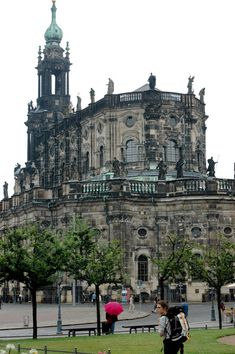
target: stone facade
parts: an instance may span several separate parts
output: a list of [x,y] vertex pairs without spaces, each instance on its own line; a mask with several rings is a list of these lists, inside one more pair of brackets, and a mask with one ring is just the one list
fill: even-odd
[[[29,222],[40,221],[46,225],[61,229],[65,228],[74,216],[81,216],[100,229],[103,237],[108,241],[114,239],[120,240],[125,254],[124,265],[128,279],[127,283],[136,291],[151,294],[157,290],[157,269],[149,262],[149,257],[156,256],[165,251],[166,236],[170,233],[194,240],[200,244],[209,244],[213,239],[213,234],[222,233],[234,240],[235,214],[234,180],[219,179],[207,177],[206,160],[206,119],[204,99],[196,97],[191,90],[186,94],[161,91],[148,84],[132,92],[116,94],[108,92],[103,98],[96,102],[93,96],[88,107],[82,109],[79,96],[76,109],[70,105],[69,86],[70,57],[68,42],[65,51],[60,46],[62,35],[55,21],[55,3],[53,2],[52,10],[54,17],[52,24],[45,34],[46,44],[43,52],[39,48],[38,65],[38,95],[36,108],[29,104],[27,123],[28,135],[28,153],[26,166],[22,168],[18,163],[15,169],[15,186],[14,195],[0,202],[0,230]],[[201,300],[206,287],[202,284],[189,281],[187,285],[188,300]],[[166,170],[165,176],[159,179],[160,172],[158,168],[160,160],[164,162]],[[177,179],[176,163],[182,159],[182,175]],[[170,288],[173,295],[177,286],[173,284]]]

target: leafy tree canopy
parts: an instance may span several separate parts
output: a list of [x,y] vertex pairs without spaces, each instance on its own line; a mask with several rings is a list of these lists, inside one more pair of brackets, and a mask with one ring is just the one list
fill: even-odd
[[63,249],[57,235],[51,230],[47,229],[43,229],[38,225],[28,225],[7,230],[0,240],[0,280],[16,280],[25,284],[29,289],[33,289],[53,283],[56,271],[62,267],[63,259]]
[[191,272],[192,276],[197,278],[207,283],[211,287],[216,289],[221,287],[229,283],[234,281],[235,267],[235,247],[234,243],[228,240],[224,236],[218,235],[214,239],[210,241],[209,245],[203,246],[201,248],[201,255],[197,254],[194,254],[191,259],[190,264]]
[[167,280],[171,278],[175,280],[180,277],[184,278],[186,273],[186,267],[189,260],[191,256],[192,247],[187,240],[178,237],[174,235],[168,235],[166,239],[167,251],[164,255],[160,255],[156,258],[152,259],[153,263],[157,265],[158,269],[158,275],[163,281]]
[[88,226],[88,224],[83,219],[76,218],[70,228],[65,234],[65,239],[64,243],[67,257],[66,266],[66,271],[77,279],[82,280],[86,280],[90,285],[93,284],[100,285],[106,283],[116,282],[118,278],[121,279],[122,259],[122,254],[120,246],[117,242],[108,243],[100,238],[100,230]]

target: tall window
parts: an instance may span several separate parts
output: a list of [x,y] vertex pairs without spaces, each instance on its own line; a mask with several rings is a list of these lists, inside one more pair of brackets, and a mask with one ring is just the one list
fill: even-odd
[[138,280],[147,281],[148,281],[148,260],[146,256],[144,255],[140,255],[138,259]]
[[55,75],[51,75],[51,94],[53,94],[54,96],[55,92],[56,83],[56,79]]
[[137,148],[136,142],[132,139],[126,142],[126,162],[133,162],[138,161],[138,157]]
[[89,152],[86,152],[84,164],[84,172],[87,173],[88,173],[89,169]]
[[175,141],[171,140],[169,140],[168,143],[166,151],[166,155],[167,161],[172,162],[177,162],[179,158],[179,150],[176,146],[176,145]]
[[100,168],[101,167],[103,167],[104,161],[104,149],[102,145],[100,148],[99,155]]
[[198,168],[199,172],[203,172],[203,155],[202,151],[197,151],[197,158]]

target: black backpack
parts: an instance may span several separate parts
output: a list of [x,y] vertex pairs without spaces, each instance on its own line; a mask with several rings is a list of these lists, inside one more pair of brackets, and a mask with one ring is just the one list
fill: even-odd
[[[180,321],[180,319],[178,315],[183,312],[183,311],[182,307],[178,306],[172,306],[174,307],[169,307],[167,314],[168,315],[166,315],[169,320],[171,331],[170,335],[170,339],[174,342],[176,342],[176,341],[181,343],[185,342],[188,338],[187,333],[184,331]],[[186,321],[186,325],[188,329],[188,323],[184,316],[184,320]]]

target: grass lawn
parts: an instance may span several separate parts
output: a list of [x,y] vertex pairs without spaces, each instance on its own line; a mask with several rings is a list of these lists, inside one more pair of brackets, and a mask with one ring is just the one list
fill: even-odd
[[[158,334],[159,333],[139,333],[135,334],[117,334],[105,336],[83,336],[60,338],[48,338],[33,340],[0,340],[0,349],[3,349],[7,343],[14,343],[15,345],[19,343],[22,347],[43,349],[45,344],[49,350],[60,350],[74,352],[74,348],[77,348],[78,352],[83,352],[98,354],[99,351],[103,352],[109,349],[111,350],[111,354],[149,354],[153,353],[157,354],[161,354],[162,341]],[[235,329],[216,330],[213,329],[209,330],[191,330],[191,338],[185,344],[185,354],[235,354],[235,346],[222,344],[217,341],[218,338],[227,335],[235,335]]]

